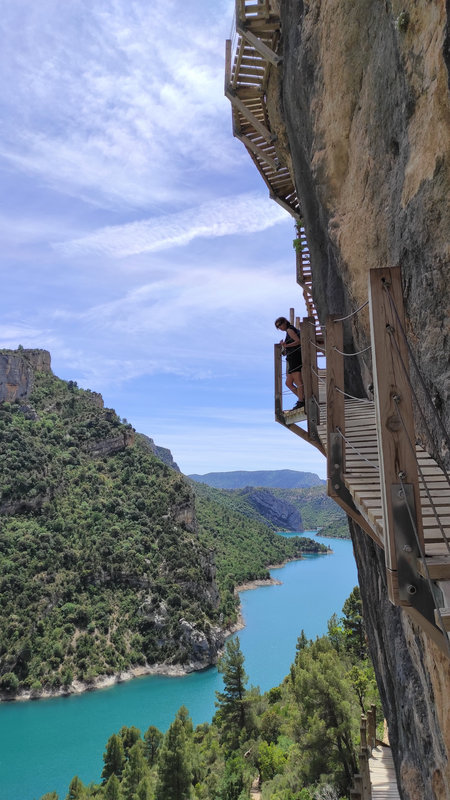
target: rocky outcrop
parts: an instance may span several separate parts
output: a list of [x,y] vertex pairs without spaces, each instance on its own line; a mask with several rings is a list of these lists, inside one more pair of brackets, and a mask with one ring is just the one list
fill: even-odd
[[[416,424],[429,450],[450,459],[431,408],[433,403],[447,427],[450,419],[450,376],[448,311],[450,304],[449,231],[449,190],[450,180],[447,10],[444,1],[419,0],[401,5],[393,0],[362,0],[354,4],[341,0],[285,0],[281,5],[283,66],[271,83],[271,128],[280,130],[280,118],[285,130],[279,138],[280,156],[291,165],[304,218],[312,262],[314,298],[322,322],[329,313],[347,314],[366,302],[368,271],[371,267],[401,265],[409,339],[425,385],[413,380],[428,423],[427,431],[419,415]],[[370,646],[386,714],[402,800],[443,800],[450,797],[448,703],[450,684],[448,661],[402,609],[391,606],[387,599],[384,559],[374,543],[355,526],[351,526]],[[346,325],[346,343],[361,351],[368,343],[368,314],[365,308]],[[370,358],[355,363],[348,387],[352,393],[361,392],[371,371]]]
[[301,515],[297,508],[292,504],[278,498],[269,491],[264,489],[250,489],[243,490],[242,494],[256,511],[271,525],[280,530],[287,531],[303,531],[303,525]]
[[120,433],[114,437],[98,441],[86,443],[84,449],[92,458],[105,458],[123,450],[132,445],[134,441],[134,431],[130,429]]
[[0,351],[0,402],[12,402],[16,400],[26,399],[32,393],[34,382],[34,371],[51,372],[51,359],[50,354],[47,350],[21,348],[17,351],[5,350]]
[[153,439],[143,434],[137,434],[138,438],[144,446],[165,464],[176,471],[180,472],[180,470],[173,458],[171,451],[167,448],[156,445]]

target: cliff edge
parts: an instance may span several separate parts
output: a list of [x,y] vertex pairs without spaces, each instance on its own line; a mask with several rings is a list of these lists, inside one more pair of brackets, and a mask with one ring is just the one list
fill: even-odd
[[[290,167],[301,207],[311,256],[314,300],[322,323],[332,313],[345,314],[353,312],[367,301],[368,270],[374,267],[401,265],[409,339],[425,384],[416,388],[421,406],[432,402],[446,425],[450,418],[450,372],[448,311],[450,306],[449,231],[449,38],[447,12],[444,0],[407,2],[364,0],[357,3],[284,0],[281,6],[281,66],[271,72],[267,101],[280,159]],[[351,526],[370,646],[388,725],[402,800],[444,800],[450,797],[449,753],[450,749],[450,677],[448,660],[402,610],[388,603],[383,553],[356,525]],[[346,325],[346,342],[359,352],[369,344],[369,322],[366,308]],[[448,463],[449,455],[436,425],[428,418],[428,430],[418,413],[415,426],[431,454],[438,452]],[[348,391],[359,392],[371,380],[371,359],[360,357]]]

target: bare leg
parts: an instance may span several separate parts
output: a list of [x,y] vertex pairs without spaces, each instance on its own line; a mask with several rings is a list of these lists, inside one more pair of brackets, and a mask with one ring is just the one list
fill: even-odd
[[290,389],[298,396],[299,401],[304,401],[304,387],[302,378],[301,371],[294,372],[296,373],[292,373],[288,377],[292,378],[292,382],[295,387]]
[[299,374],[297,373],[286,374],[286,379],[285,384],[288,389],[290,389],[298,398],[298,392],[296,383],[294,375],[295,376]]

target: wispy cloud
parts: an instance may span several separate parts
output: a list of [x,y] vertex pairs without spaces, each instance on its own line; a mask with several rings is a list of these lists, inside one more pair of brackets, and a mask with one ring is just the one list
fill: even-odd
[[224,26],[230,3],[217,0],[208,12],[208,36],[199,33],[199,16],[190,4],[156,1],[149,4],[99,0],[88,10],[81,0],[59,5],[57,15],[52,0],[42,0],[31,8],[25,0],[7,0],[0,24],[3,54],[0,58],[4,87],[1,100],[3,122],[0,156],[27,173],[40,176],[44,183],[93,203],[137,207],[152,203],[167,204],[182,196],[192,198],[198,187],[198,172],[225,173],[230,166],[235,144],[221,120],[229,122],[229,107],[223,97],[223,53]]
[[268,199],[255,194],[245,194],[235,197],[222,198],[176,213],[117,226],[107,226],[86,236],[66,242],[55,243],[55,247],[62,253],[69,256],[92,252],[99,252],[116,257],[122,257],[159,251],[164,249],[186,245],[197,237],[213,238],[234,234],[248,234],[264,230],[280,222],[290,220],[288,213]]

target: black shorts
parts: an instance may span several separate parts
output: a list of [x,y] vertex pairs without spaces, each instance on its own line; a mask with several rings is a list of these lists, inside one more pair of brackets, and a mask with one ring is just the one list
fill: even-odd
[[295,372],[299,372],[302,368],[302,356],[300,347],[291,353],[286,356],[287,366],[287,373],[290,374]]

